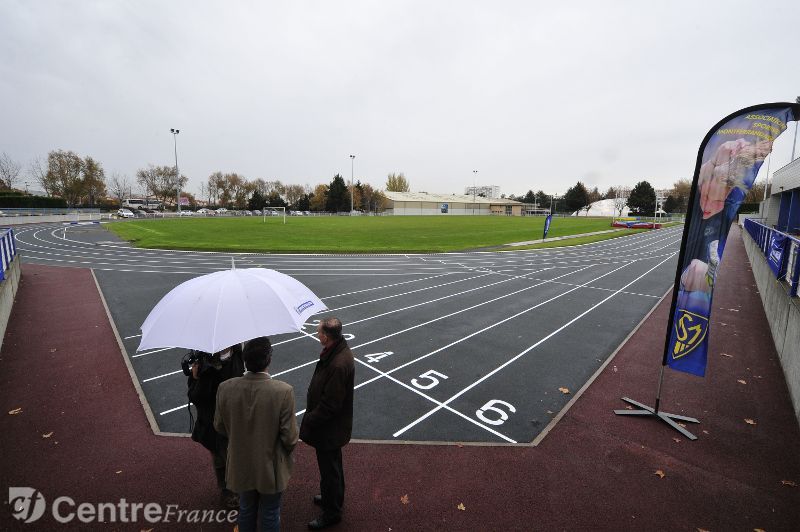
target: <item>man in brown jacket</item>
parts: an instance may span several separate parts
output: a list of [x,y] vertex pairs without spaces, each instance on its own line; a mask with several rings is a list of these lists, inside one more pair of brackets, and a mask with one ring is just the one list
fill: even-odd
[[341,521],[345,487],[341,448],[350,441],[353,421],[354,363],[353,355],[341,333],[342,327],[341,321],[336,318],[329,318],[321,321],[317,328],[317,334],[323,349],[308,388],[306,410],[301,424],[300,439],[315,448],[320,475],[320,495],[313,497],[314,503],[322,506],[323,514],[307,525],[313,530],[325,528]]
[[272,379],[266,370],[271,360],[272,349],[268,338],[260,337],[247,342],[244,347],[243,358],[247,371],[244,376],[228,380],[220,384],[217,395],[214,425],[217,432],[228,437],[226,484],[240,496],[239,531],[244,532],[256,530],[257,513],[261,512],[261,530],[280,530],[280,504],[282,492],[286,489],[292,470],[292,460],[290,455],[298,440],[293,389],[286,383]]

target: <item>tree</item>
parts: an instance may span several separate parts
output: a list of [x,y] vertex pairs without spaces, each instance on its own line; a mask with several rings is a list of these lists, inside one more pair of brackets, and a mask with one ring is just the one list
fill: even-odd
[[614,198],[614,209],[617,216],[622,216],[623,211],[627,204],[627,199],[630,194],[630,189],[627,187],[616,187],[614,190],[615,195]]
[[273,192],[268,196],[267,201],[267,207],[283,207],[287,209],[288,205],[283,199],[277,190],[273,190]]
[[152,195],[164,205],[169,200],[177,200],[178,188],[184,189],[188,179],[185,175],[181,175],[179,179],[175,176],[175,166],[156,166],[149,164],[147,168],[137,170],[137,182],[145,191],[146,196]]
[[310,211],[311,209],[310,200],[311,202],[311,195],[305,192],[298,200],[296,204],[296,209],[300,211]]
[[536,202],[540,208],[549,207],[551,195],[550,197],[541,190],[538,190],[536,194]]
[[76,153],[69,151],[58,150],[56,151],[51,151],[48,155],[47,171],[45,177],[48,184],[46,190],[50,189],[54,195],[62,197],[70,208],[77,205],[83,191],[83,161]]
[[121,175],[115,172],[111,176],[108,186],[108,190],[110,195],[117,200],[117,203],[121,204],[124,199],[130,196],[131,184],[129,179],[127,176]]
[[762,181],[761,183],[755,183],[744,198],[743,203],[758,203],[764,200],[764,193],[765,185]]
[[328,186],[328,191],[325,209],[330,212],[344,212],[349,211],[350,201],[350,197],[348,193],[348,189],[341,175],[336,174],[331,182]]
[[[291,185],[285,185],[283,188],[286,201],[291,208],[299,209],[298,208],[297,204],[304,193],[304,188],[302,185],[295,184]],[[308,210],[306,209],[300,209],[298,210]]]
[[667,196],[663,205],[663,210],[668,213],[675,213],[678,206],[678,203],[674,196],[670,195]]
[[576,185],[568,189],[563,198],[565,203],[566,210],[570,212],[576,212],[589,204],[589,194],[584,184],[579,181]]
[[310,210],[317,211],[317,212],[326,210],[328,191],[328,186],[323,184],[318,184],[310,195]]
[[393,192],[409,192],[410,188],[410,184],[402,172],[398,174],[392,173],[388,174],[388,177],[386,185],[386,190]]
[[646,181],[641,181],[633,188],[627,201],[627,205],[630,209],[631,213],[640,216],[654,216],[655,210],[655,202],[656,200],[654,188]]
[[105,174],[101,164],[88,155],[83,162],[83,195],[87,196],[89,205],[94,206],[99,199],[103,198],[107,195],[105,179]]
[[380,212],[385,208],[386,198],[384,194],[379,190],[375,190],[370,184],[362,184],[360,191],[361,195],[359,205],[364,212]]
[[21,165],[12,159],[4,152],[0,156],[0,187],[4,187],[10,189],[14,187],[21,174]]
[[675,210],[670,212],[675,212],[684,213],[687,211],[689,195],[691,190],[691,181],[687,179],[680,179],[674,183],[670,192],[669,195],[673,196],[675,203]]
[[602,199],[615,199],[617,194],[617,188],[616,190],[613,186],[608,188]]
[[260,192],[257,187],[253,192],[248,202],[247,210],[259,210],[263,209],[266,203],[265,199]]
[[590,192],[589,190],[587,199],[588,203],[584,206],[582,210],[585,210],[587,216],[592,204],[597,201],[603,198],[597,187],[594,187]]
[[536,197],[533,191],[532,190],[528,190],[524,197],[520,200],[524,203],[533,204],[536,202]]

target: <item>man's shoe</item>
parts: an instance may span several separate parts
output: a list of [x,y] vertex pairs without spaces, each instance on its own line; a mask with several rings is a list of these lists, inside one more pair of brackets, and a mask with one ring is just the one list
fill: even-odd
[[331,517],[327,517],[321,516],[316,519],[308,523],[308,528],[311,530],[318,530],[323,529],[336,524],[341,521],[341,516]]
[[315,505],[321,506],[322,504],[322,496],[319,494],[315,495],[314,495],[312,500]]

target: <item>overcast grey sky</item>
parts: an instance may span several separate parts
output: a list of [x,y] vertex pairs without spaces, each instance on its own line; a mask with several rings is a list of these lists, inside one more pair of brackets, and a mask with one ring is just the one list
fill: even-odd
[[[194,192],[212,171],[237,172],[247,177],[311,185],[329,182],[336,172],[350,180],[350,154],[355,154],[355,178],[383,189],[389,172],[404,172],[414,192],[461,193],[478,169],[478,183],[499,185],[503,194],[520,194],[530,189],[561,194],[578,180],[601,189],[646,179],[660,188],[692,174],[700,140],[718,120],[742,107],[766,102],[793,101],[800,93],[800,4],[797,0],[715,1],[390,1],[102,1],[0,0],[0,100],[2,108],[0,150],[24,165],[56,148],[98,158],[106,170],[132,176],[146,164],[174,165],[172,128],[178,128],[178,163]],[[795,124],[775,143],[770,172],[789,162]]]

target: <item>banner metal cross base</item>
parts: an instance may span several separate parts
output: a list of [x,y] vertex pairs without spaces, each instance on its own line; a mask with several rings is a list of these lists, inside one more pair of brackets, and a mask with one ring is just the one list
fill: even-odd
[[685,416],[658,411],[644,404],[638,402],[626,397],[622,397],[622,400],[640,408],[637,410],[629,410],[625,409],[619,410],[614,410],[614,414],[621,415],[646,416],[651,416],[660,419],[682,434],[687,438],[691,440],[697,440],[696,436],[678,424],[675,420],[683,421],[693,423],[700,423],[697,419]]

